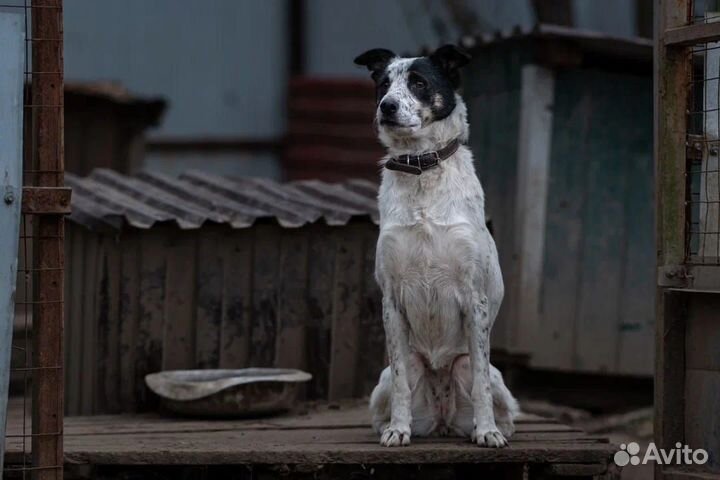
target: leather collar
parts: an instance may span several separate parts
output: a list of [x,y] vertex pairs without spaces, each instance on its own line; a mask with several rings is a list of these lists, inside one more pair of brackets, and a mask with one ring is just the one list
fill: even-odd
[[443,161],[450,157],[458,150],[460,143],[457,137],[441,149],[418,155],[403,155],[396,157],[391,157],[385,164],[386,169],[417,175],[421,175],[424,171],[432,169],[436,167]]

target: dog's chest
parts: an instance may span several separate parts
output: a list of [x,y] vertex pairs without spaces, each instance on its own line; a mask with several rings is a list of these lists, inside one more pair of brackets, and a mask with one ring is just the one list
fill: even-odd
[[474,227],[468,223],[454,223],[450,224],[438,223],[430,219],[425,219],[412,225],[396,225],[382,230],[378,247],[378,252],[385,273],[401,284],[405,288],[439,291],[462,285],[469,273],[469,263],[476,255],[476,245],[473,237]]
[[393,284],[399,282],[406,288],[410,287],[443,291],[451,287],[460,286],[468,280],[469,271],[481,249],[480,241],[483,215],[475,209],[482,208],[482,193],[476,178],[472,179],[478,188],[480,201],[473,205],[472,197],[453,189],[449,181],[441,182],[431,188],[413,188],[406,185],[395,185],[379,199],[382,215],[380,238],[378,244],[378,267],[385,271],[379,273],[391,276]]

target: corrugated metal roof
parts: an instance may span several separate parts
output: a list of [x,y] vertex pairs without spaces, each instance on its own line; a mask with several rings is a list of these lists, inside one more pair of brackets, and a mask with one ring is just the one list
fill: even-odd
[[620,37],[594,31],[563,26],[544,24],[537,24],[530,28],[525,28],[519,26],[509,29],[464,36],[460,42],[463,47],[467,49],[481,48],[512,40],[555,39],[570,42],[585,50],[616,57],[641,59],[651,61],[653,51],[653,40],[639,37]]
[[313,180],[297,181],[283,184],[261,178],[229,178],[198,171],[190,171],[177,178],[158,173],[144,172],[131,177],[108,169],[96,169],[87,177],[79,177],[68,173],[65,177],[66,184],[73,189],[70,220],[93,229],[132,227],[146,229],[163,222],[173,222],[182,229],[196,229],[207,223],[227,224],[235,228],[247,228],[259,219],[273,218],[283,227],[294,228],[317,222],[324,222],[329,225],[344,225],[354,217],[369,216],[373,222],[378,223],[377,200],[377,185],[367,180],[356,179],[334,184]]

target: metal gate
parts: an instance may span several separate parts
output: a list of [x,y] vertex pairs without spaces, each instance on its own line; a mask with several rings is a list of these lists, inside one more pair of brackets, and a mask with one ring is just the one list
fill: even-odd
[[720,167],[720,5],[717,0],[657,0],[656,6],[655,114],[656,122],[655,146],[656,162],[658,280],[656,342],[656,443],[658,448],[675,449],[678,444],[707,451],[707,461],[700,465],[673,464],[656,466],[656,478],[690,479],[720,473]]

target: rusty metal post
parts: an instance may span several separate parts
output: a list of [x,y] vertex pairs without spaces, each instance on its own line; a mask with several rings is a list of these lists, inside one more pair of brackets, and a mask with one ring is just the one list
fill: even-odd
[[[33,390],[32,455],[35,472],[34,478],[45,480],[62,478],[63,452],[62,439],[63,417],[63,288],[64,254],[63,250],[64,218],[60,213],[36,216],[35,267],[37,272],[35,301],[33,319]],[[62,0],[33,0],[32,21],[32,67],[33,75],[32,84],[33,124],[35,136],[35,185],[42,187],[62,187],[64,166],[63,123],[63,55]]]

